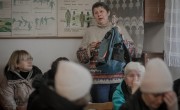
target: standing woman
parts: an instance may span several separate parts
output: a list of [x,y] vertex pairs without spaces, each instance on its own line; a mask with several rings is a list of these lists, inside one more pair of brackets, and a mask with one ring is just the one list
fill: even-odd
[[42,73],[40,69],[32,64],[33,59],[32,57],[27,51],[23,50],[15,50],[10,57],[8,62],[4,70],[4,74],[7,81],[6,82],[6,86],[0,89],[0,94],[2,98],[0,100],[2,100],[3,104],[2,104],[5,109],[6,110],[26,110],[27,103],[29,96],[31,93],[33,89],[31,84],[33,80],[38,74],[41,75],[42,75]]
[[88,28],[87,29],[84,36],[80,47],[78,51],[77,52],[77,57],[80,62],[86,64],[88,63],[88,67],[93,77],[93,86],[91,91],[92,101],[92,102],[97,103],[103,102],[107,102],[112,100],[112,95],[116,88],[116,87],[120,82],[123,74],[122,73],[113,73],[115,74],[107,73],[103,73],[97,69],[96,65],[99,47],[100,44],[105,35],[112,27],[112,25],[110,21],[109,20],[110,10],[108,6],[103,2],[96,2],[92,7],[92,13],[96,21],[97,26],[91,26]]

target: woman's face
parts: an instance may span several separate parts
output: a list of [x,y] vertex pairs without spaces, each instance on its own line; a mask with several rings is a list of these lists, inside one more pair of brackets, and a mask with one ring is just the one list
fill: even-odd
[[133,83],[136,82],[140,81],[141,80],[140,73],[135,70],[131,70],[126,76],[125,74],[125,79],[124,79],[127,86],[131,88],[133,87]]
[[143,100],[148,107],[152,109],[156,109],[160,107],[160,106],[164,101],[163,100],[164,94],[162,93],[163,94],[158,94],[146,93],[142,93],[142,96]]
[[93,9],[93,14],[95,18],[97,23],[100,25],[106,25],[109,21],[108,16],[109,18],[110,12],[108,12],[102,7],[98,7]]
[[33,58],[31,57],[24,57],[22,60],[21,58],[17,66],[19,70],[23,72],[27,72],[32,70],[32,64]]

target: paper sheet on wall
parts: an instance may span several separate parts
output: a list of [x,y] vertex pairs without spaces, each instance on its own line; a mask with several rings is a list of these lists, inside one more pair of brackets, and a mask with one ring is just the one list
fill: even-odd
[[105,0],[0,0],[0,38],[7,37],[5,36],[14,38],[19,37],[73,37],[81,37],[84,35],[84,31],[88,26],[92,25],[92,18],[93,20],[91,9],[93,4],[98,1],[102,1],[103,2]]
[[91,12],[92,6],[95,2],[99,1],[101,0],[59,0],[58,3],[58,36],[66,37],[79,36],[83,36],[84,34],[84,29],[86,29],[90,24],[92,17],[92,10]]
[[56,0],[17,0],[13,0],[12,5],[12,37],[16,37],[35,36],[39,37],[52,36],[57,36],[57,12],[57,5]]
[[11,20],[11,0],[0,0],[0,36],[11,36],[11,29],[12,25]]

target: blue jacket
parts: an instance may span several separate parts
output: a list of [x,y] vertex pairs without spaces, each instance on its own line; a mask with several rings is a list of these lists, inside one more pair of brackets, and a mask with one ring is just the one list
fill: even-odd
[[131,95],[130,91],[129,91],[127,86],[124,80],[122,80],[118,86],[116,88],[115,93],[114,91],[112,99],[113,105],[113,110],[119,110],[119,109],[122,105],[123,104],[124,104],[126,100],[128,100]]

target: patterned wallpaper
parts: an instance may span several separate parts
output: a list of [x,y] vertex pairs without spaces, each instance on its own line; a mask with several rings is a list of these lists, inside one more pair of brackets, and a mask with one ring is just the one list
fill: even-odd
[[144,16],[143,5],[143,0],[104,0],[104,2],[108,4],[111,9],[111,18],[112,16],[112,15],[116,15],[116,16],[118,19],[118,24],[123,24],[124,26],[127,30],[135,43],[136,47],[135,57],[140,57],[142,52],[143,47],[144,33]]

